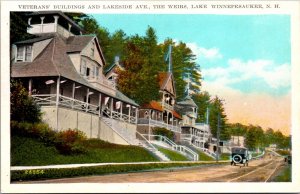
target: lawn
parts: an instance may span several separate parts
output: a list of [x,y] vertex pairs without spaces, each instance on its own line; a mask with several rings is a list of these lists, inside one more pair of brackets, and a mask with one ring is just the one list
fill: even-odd
[[199,159],[199,161],[214,161],[215,159],[200,151],[198,151]]
[[17,136],[12,136],[11,145],[11,166],[34,166],[55,164],[90,163],[120,162],[131,162],[154,161],[158,161],[158,159],[146,150],[140,147],[136,146],[129,146],[113,144],[99,140],[95,139],[86,140],[82,143],[87,149],[87,153],[66,155],[60,154],[54,146],[46,146],[45,143],[33,138]]
[[286,166],[280,174],[273,179],[274,182],[291,182],[291,165],[287,165],[289,166]]
[[157,146],[156,146],[158,150],[164,154],[172,161],[188,161],[188,158],[187,158],[181,154],[177,153],[179,152],[174,151],[164,148]]

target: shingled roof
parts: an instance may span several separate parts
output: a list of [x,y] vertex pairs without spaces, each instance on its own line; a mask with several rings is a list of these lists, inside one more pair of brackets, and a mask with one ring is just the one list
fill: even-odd
[[172,75],[172,73],[168,72],[160,72],[158,75],[160,89],[163,90],[165,88],[168,81]]
[[194,101],[190,96],[186,96],[184,100],[176,103],[179,105],[188,106],[192,107],[196,107],[197,108],[198,107]]
[[66,41],[68,46],[67,47],[67,52],[81,52],[94,37],[95,39],[95,36],[93,35],[83,35],[81,36],[70,36]]
[[[79,75],[74,66],[67,53],[69,45],[67,43],[63,38],[58,35],[54,35],[50,42],[42,52],[31,62],[19,62],[11,64],[11,77],[19,77],[17,78],[26,77],[35,77],[58,76],[62,76],[69,79],[105,94],[111,96],[111,94],[108,94],[98,88],[96,88],[92,85],[80,75]],[[132,100],[127,97],[123,94],[121,92],[117,91],[114,97],[118,99],[126,102],[133,105],[140,106]],[[87,42],[87,39],[84,35],[82,42]],[[80,40],[80,37],[75,39]]]
[[159,103],[155,101],[151,101],[150,103],[142,105],[141,108],[148,109],[159,110],[157,111],[163,112],[163,108],[162,107]]

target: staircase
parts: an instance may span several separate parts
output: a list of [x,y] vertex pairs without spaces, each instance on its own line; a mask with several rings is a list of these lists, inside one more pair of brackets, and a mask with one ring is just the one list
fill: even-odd
[[[155,148],[151,143],[140,134],[137,131],[136,134],[134,134],[129,133],[125,128],[121,127],[118,123],[119,121],[110,118],[104,117],[102,117],[102,121],[108,126],[122,138],[128,143],[131,145],[135,145],[140,146],[148,150],[155,155],[162,161],[170,161],[170,159],[162,153]],[[141,136],[141,139],[143,140],[138,140],[136,137],[137,135]]]
[[120,122],[113,119],[105,117],[102,117],[102,121],[114,131],[129,144],[132,145],[139,145],[140,142],[136,138],[135,134],[132,134],[128,132],[128,130],[122,127],[117,123]]
[[170,161],[170,160],[166,155],[161,152],[146,139],[143,135],[138,132],[136,132],[136,134],[139,138],[140,136],[139,145],[148,150],[158,157],[161,161]]

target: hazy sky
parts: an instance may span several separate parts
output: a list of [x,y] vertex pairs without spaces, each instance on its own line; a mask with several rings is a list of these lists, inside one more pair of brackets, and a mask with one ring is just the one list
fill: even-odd
[[265,128],[270,127],[276,130],[280,129],[287,135],[290,130],[290,98],[291,84],[290,75],[291,67],[290,28],[290,17],[287,15],[247,15],[241,16],[219,15],[185,15],[155,14],[151,15],[145,14],[108,14],[102,15],[98,14],[92,16],[98,21],[100,25],[108,29],[111,33],[121,28],[128,35],[133,35],[135,34],[144,35],[148,26],[153,27],[156,31],[159,42],[163,42],[166,38],[172,38],[173,40],[185,42],[192,50],[197,57],[197,62],[200,66],[204,78],[202,90],[206,90],[212,95],[218,95],[226,101],[225,108],[230,122],[240,122],[244,124],[250,124],[259,125]]

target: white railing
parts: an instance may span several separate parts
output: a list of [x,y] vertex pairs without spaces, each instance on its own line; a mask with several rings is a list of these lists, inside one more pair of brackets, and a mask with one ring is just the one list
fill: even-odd
[[180,126],[174,126],[170,124],[168,124],[162,121],[160,121],[149,119],[143,118],[139,118],[138,120],[138,124],[145,124],[153,126],[166,128],[172,131],[176,132],[181,133],[181,129]]
[[35,102],[39,105],[55,105],[56,103],[56,95],[54,94],[42,94],[40,95],[33,95],[31,96]]
[[169,145],[172,149],[173,150],[177,151],[191,159],[195,161],[197,161],[199,159],[199,155],[195,152],[189,148],[185,146],[181,145],[179,145],[174,142],[168,138],[164,136],[159,135],[155,135],[143,134],[144,136],[153,137],[157,139],[159,141],[161,141]]
[[[98,115],[101,113],[99,110],[99,106],[95,105],[75,99],[73,98],[60,95],[59,94],[58,105],[61,106],[73,109]],[[116,111],[112,111],[107,107],[102,108],[102,114],[110,118],[112,118],[117,120],[121,120],[134,124],[137,124],[136,117],[132,116],[131,115],[130,120],[128,115],[122,115],[121,117],[121,113]],[[43,106],[52,106],[56,105],[56,94],[41,94],[37,95],[32,95],[32,97],[37,104]]]
[[192,135],[190,134],[181,134],[180,138],[181,136],[181,140],[191,140],[192,139]]
[[173,110],[174,109],[173,106],[170,105],[166,103],[161,103],[161,105],[169,110]]

